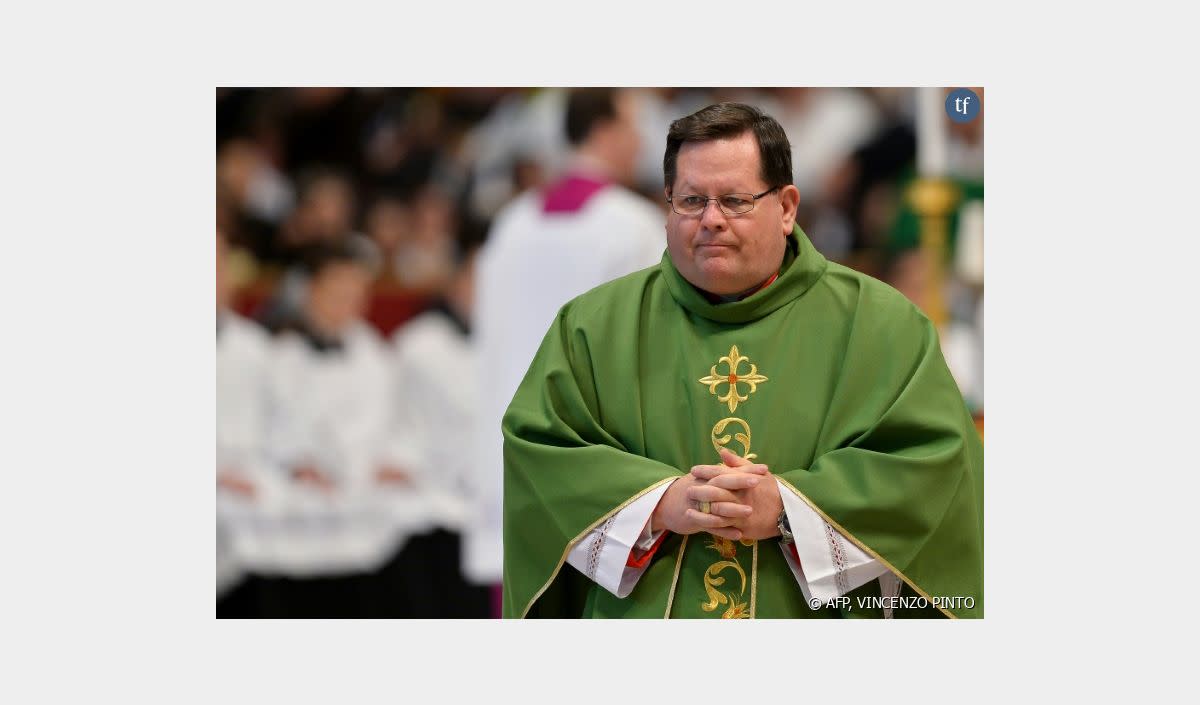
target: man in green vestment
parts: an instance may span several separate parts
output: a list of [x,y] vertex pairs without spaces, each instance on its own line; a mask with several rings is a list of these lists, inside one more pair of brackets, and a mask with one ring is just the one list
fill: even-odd
[[983,447],[941,353],[935,328],[906,298],[878,281],[823,259],[794,222],[800,193],[792,183],[790,145],[779,123],[751,106],[723,102],[672,123],[664,159],[668,249],[659,265],[600,286],[562,306],[504,417],[504,613],[506,617],[836,618],[843,617],[983,617]]

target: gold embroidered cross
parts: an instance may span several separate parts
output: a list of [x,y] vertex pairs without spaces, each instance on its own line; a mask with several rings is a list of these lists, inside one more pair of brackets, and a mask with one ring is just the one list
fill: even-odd
[[[718,375],[716,365],[712,365],[710,375],[700,379],[699,382],[709,386],[710,393],[717,394],[717,387],[722,384],[729,384],[727,394],[718,397],[718,402],[726,402],[731,413],[735,410],[738,403],[748,400],[749,394],[755,392],[758,384],[768,381],[768,378],[757,373],[757,366],[751,362],[749,373],[745,375],[738,374],[738,369],[742,361],[749,361],[749,358],[740,354],[736,345],[733,345],[728,356],[721,356],[717,364],[726,363],[728,367],[728,374]],[[749,384],[749,391],[745,396],[740,393],[737,385],[742,383]]]

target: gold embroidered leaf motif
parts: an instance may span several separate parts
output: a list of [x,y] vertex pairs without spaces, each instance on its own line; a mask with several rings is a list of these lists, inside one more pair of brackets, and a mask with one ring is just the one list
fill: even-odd
[[705,547],[714,549],[720,554],[722,558],[729,559],[736,559],[736,549],[731,540],[710,534],[713,540],[708,543]]
[[736,603],[733,598],[732,594],[728,595],[731,605],[722,615],[722,619],[750,619],[750,613],[745,602],[740,603]]
[[732,602],[730,597],[715,589],[725,584],[726,579],[718,574],[731,567],[741,578],[741,589],[739,594],[744,594],[746,583],[746,574],[736,560],[731,561],[720,561],[709,566],[704,575],[705,589],[710,601],[700,604],[703,611],[712,612],[720,605]]
[[[726,446],[733,438],[742,444],[743,450],[741,457],[751,461],[758,456],[754,453],[750,453],[751,431],[749,424],[745,420],[735,417],[728,417],[718,422],[712,429],[710,437],[715,450],[719,453],[720,448]],[[723,433],[727,426],[732,423],[740,424],[745,429],[745,433],[739,433],[719,435]]]
[[[708,386],[710,393],[718,396],[718,401],[727,403],[730,412],[735,411],[738,403],[747,401],[750,394],[756,392],[758,385],[765,382],[768,378],[758,373],[757,366],[751,362],[748,374],[739,374],[738,370],[742,361],[749,362],[749,358],[740,354],[737,345],[732,345],[729,355],[720,357],[717,364],[712,366],[709,375],[699,379],[699,382]],[[724,374],[718,374],[717,367],[723,363],[727,366],[728,372]],[[723,384],[728,385],[726,393],[722,395],[718,394],[717,388]],[[738,385],[747,384],[748,388],[747,394],[742,394]]]
[[728,598],[714,588],[724,583],[724,578],[714,578],[711,581],[706,573],[705,580],[705,588],[709,597],[709,601],[701,604],[701,609],[707,612],[713,612],[719,605],[728,603]]

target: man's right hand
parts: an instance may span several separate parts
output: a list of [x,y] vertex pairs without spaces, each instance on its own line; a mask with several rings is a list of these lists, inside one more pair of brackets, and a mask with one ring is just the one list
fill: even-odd
[[[651,517],[651,531],[663,529],[679,534],[687,535],[704,531],[733,541],[742,538],[742,533],[737,524],[752,513],[752,507],[738,502],[733,492],[754,487],[762,478],[755,472],[727,472],[711,480],[704,481],[689,473],[674,481],[664,494]],[[710,513],[702,513],[696,508],[700,501],[710,501]]]
[[253,499],[256,494],[256,486],[248,479],[238,472],[230,470],[225,470],[218,473],[217,478],[217,487],[247,499]]
[[[749,506],[752,510],[748,515],[740,516],[736,526],[746,539],[759,540],[779,536],[778,518],[784,507],[778,485],[773,479],[766,465],[756,464],[731,452],[726,448],[721,448],[720,453],[723,465],[704,465],[692,467],[691,474],[707,484],[701,487],[695,487],[690,490],[692,499],[713,502],[711,511],[720,513],[719,508],[725,503],[721,501],[727,497],[740,504]],[[762,478],[753,487],[739,491],[727,491],[715,487],[726,487],[730,477],[743,476],[746,472]]]
[[335,489],[335,485],[333,481],[329,476],[310,466],[295,468],[292,473],[292,477],[296,482],[314,487],[327,493],[331,492]]
[[386,466],[377,470],[375,478],[377,483],[382,485],[408,487],[413,485],[413,481],[411,475],[405,471],[391,466]]

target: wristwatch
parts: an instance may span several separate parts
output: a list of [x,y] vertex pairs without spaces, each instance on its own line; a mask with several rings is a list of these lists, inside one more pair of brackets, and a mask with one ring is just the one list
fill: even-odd
[[777,527],[780,533],[780,543],[784,545],[792,544],[795,540],[790,529],[790,525],[786,510],[782,510],[777,520]]

